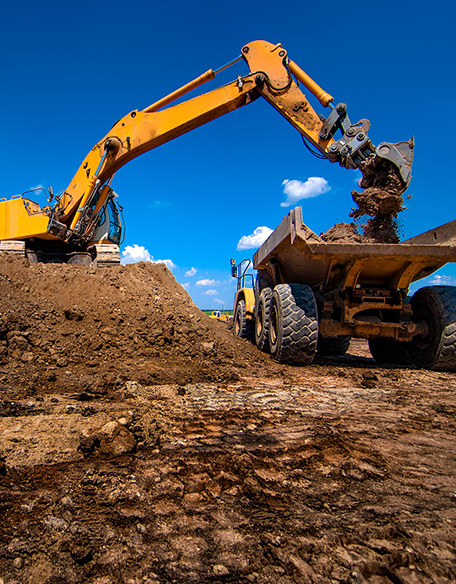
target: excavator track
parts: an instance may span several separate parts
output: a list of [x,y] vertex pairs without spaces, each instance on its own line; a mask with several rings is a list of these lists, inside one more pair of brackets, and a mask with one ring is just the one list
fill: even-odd
[[25,241],[15,240],[4,240],[0,242],[0,253],[2,254],[7,253],[11,253],[25,257],[26,253],[25,248]]
[[120,249],[118,245],[112,244],[96,244],[88,248],[94,258],[93,263],[94,267],[107,267],[120,264]]

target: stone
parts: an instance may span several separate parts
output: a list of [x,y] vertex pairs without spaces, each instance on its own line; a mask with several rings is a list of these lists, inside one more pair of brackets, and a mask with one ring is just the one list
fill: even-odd
[[227,567],[221,564],[217,564],[213,566],[213,572],[215,576],[227,576],[229,575],[229,571]]
[[105,424],[102,428],[88,436],[81,437],[80,443],[78,449],[85,456],[98,452],[105,455],[112,455],[117,456],[135,451],[137,442],[133,435],[127,428],[116,421],[112,421]]
[[83,320],[84,316],[84,312],[80,309],[76,307],[75,307],[64,310],[64,315],[67,320],[75,321],[79,321]]

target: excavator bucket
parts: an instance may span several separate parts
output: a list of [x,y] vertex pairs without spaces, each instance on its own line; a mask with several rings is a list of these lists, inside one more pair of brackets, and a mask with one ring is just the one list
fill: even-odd
[[409,140],[396,143],[383,142],[376,147],[375,154],[359,166],[363,176],[359,184],[363,188],[377,187],[395,191],[402,194],[409,185],[411,178],[411,170],[413,159],[414,139],[413,137]]

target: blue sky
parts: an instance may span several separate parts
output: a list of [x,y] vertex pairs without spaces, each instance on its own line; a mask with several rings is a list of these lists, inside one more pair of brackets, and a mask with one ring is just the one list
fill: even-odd
[[[56,193],[66,187],[90,148],[105,135],[115,121],[134,108],[142,109],[208,69],[218,67],[240,54],[243,44],[258,39],[282,43],[291,58],[339,101],[347,102],[352,122],[367,116],[372,125],[370,135],[373,142],[406,140],[415,135],[415,160],[406,211],[401,215],[401,232],[406,238],[456,218],[452,122],[456,113],[455,94],[454,2],[438,0],[429,4],[387,0],[378,3],[329,1],[276,3],[267,1],[230,5],[211,2],[78,2],[58,3],[46,1],[9,3],[2,8],[0,31],[2,84],[2,166],[1,196],[7,198],[40,184],[53,186]],[[347,218],[352,205],[350,191],[356,186],[357,174],[311,156],[302,144],[299,134],[265,102],[260,100],[139,157],[118,172],[112,186],[119,195],[127,226],[123,252],[133,249],[151,258],[172,260],[174,274],[201,308],[231,307],[235,284],[230,278],[229,259],[251,257],[256,249],[236,250],[239,241],[261,227],[275,228],[290,208],[282,206],[287,197],[284,190],[293,180],[306,184],[310,176],[319,178],[321,194],[301,201],[305,224],[318,233]],[[202,88],[205,92],[248,72],[246,64],[239,63]],[[453,263],[440,270],[438,282],[456,284],[456,270]]]

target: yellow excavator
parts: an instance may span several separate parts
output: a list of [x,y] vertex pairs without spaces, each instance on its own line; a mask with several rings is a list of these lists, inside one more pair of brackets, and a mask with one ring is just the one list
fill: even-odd
[[[353,124],[348,117],[346,104],[342,103],[333,106],[333,97],[316,84],[297,64],[290,59],[281,44],[273,44],[263,41],[255,41],[243,46],[240,56],[215,71],[211,69],[189,83],[143,110],[134,110],[115,123],[107,135],[94,145],[83,161],[67,188],[60,194],[55,196],[51,188],[46,191],[48,205],[42,207],[29,198],[31,191],[0,202],[0,250],[25,254],[32,261],[61,261],[72,263],[103,265],[120,262],[119,244],[122,230],[121,214],[111,184],[115,173],[132,159],[206,123],[263,97],[301,134],[307,147],[317,155],[348,168],[360,168],[363,175],[361,187],[382,187],[380,175],[375,170],[377,166],[392,166],[405,190],[410,180],[414,141],[381,144],[375,148],[368,136],[370,122],[365,119]],[[240,60],[245,60],[251,72],[223,86],[189,100],[167,107],[171,103],[195,88],[212,79],[219,73]],[[300,85],[310,91],[329,112],[327,116],[315,112],[302,91]]]

